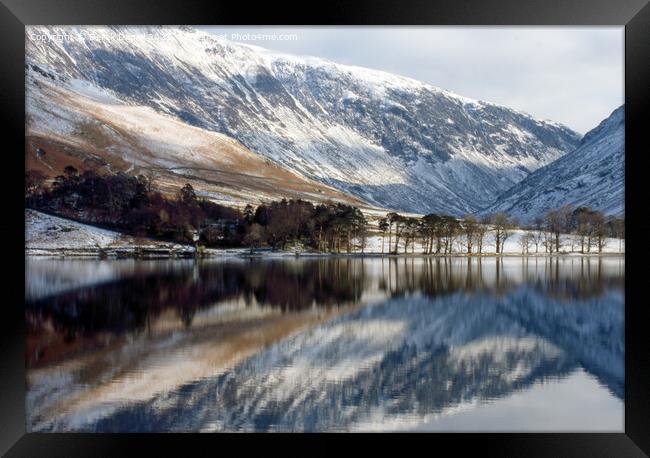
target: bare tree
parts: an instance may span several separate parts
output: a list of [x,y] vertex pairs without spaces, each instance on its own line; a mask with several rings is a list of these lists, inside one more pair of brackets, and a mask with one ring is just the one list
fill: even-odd
[[[546,228],[549,233],[553,235],[555,247],[555,251],[559,252],[561,245],[561,238],[560,238],[564,225],[564,219],[562,214],[559,209],[554,209],[548,211],[545,216]],[[553,250],[553,247],[549,247],[551,254]]]
[[[585,245],[590,235],[591,231],[591,226],[585,217],[584,220],[579,222],[577,227],[576,232],[578,236],[580,244],[580,252],[584,254],[585,252]],[[589,245],[587,242],[587,248]]]
[[593,213],[592,218],[593,229],[595,242],[599,253],[602,253],[603,248],[606,244],[606,228],[604,215],[601,212],[597,211]]
[[482,222],[476,226],[475,239],[476,246],[478,254],[481,255],[483,250],[483,246],[486,235],[489,229],[489,226],[483,222]]
[[491,222],[492,222],[495,234],[495,242],[496,254],[499,254],[503,252],[503,247],[506,241],[510,236],[514,227],[513,221],[512,221],[503,213],[497,213],[492,217]]
[[517,219],[513,217],[508,220],[507,224],[503,233],[503,239],[502,249],[505,245],[505,243],[508,238],[515,233],[515,229],[517,229],[518,225],[518,221]]
[[553,234],[549,231],[543,231],[542,234],[542,244],[544,247],[546,252],[550,254],[553,254],[555,242]]
[[583,206],[576,209],[573,213],[572,223],[573,229],[578,238],[580,245],[580,252],[584,254],[585,252],[585,248],[589,251],[592,244],[591,242],[591,238],[593,234],[593,211],[588,207]]
[[533,229],[529,232],[529,237],[530,243],[534,245],[535,247],[535,254],[539,253],[539,247],[541,243],[542,245],[543,239],[543,230]]
[[524,231],[520,237],[518,241],[518,243],[521,248],[522,255],[523,254],[528,254],[531,241],[530,233],[528,231]]
[[451,217],[444,217],[442,224],[442,230],[444,245],[444,250],[445,254],[453,253],[453,244],[460,232],[460,224],[455,218]]
[[473,247],[478,231],[478,225],[477,220],[473,216],[469,215],[462,221],[461,225],[461,229],[465,237],[465,242],[468,255],[471,255]]
[[544,236],[543,231],[544,233],[544,218],[538,216],[533,219],[532,225],[531,240],[535,247],[535,252],[538,253],[539,251],[539,247],[543,242]]

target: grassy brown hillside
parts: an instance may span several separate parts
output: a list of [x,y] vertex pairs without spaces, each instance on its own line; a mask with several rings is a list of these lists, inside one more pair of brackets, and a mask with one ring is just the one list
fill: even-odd
[[340,201],[355,205],[365,205],[361,201],[332,188],[289,171],[246,148],[238,142],[226,136],[191,126],[146,107],[127,105],[109,96],[100,96],[62,87],[41,79],[28,85],[26,159],[26,168],[39,170],[49,177],[60,175],[66,165],[72,165],[81,171],[89,169],[102,173],[122,171],[153,176],[163,192],[173,192],[186,183],[191,183],[197,193],[218,201],[237,205],[281,198],[300,198],[315,201]]

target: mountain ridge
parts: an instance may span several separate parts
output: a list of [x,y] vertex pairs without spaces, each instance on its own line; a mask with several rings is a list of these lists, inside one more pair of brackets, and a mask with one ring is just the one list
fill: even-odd
[[609,215],[624,216],[624,202],[625,112],[622,104],[597,126],[585,134],[578,148],[555,161],[537,170],[500,196],[495,203],[479,213],[486,214],[500,211],[516,217],[522,222],[529,222],[535,217],[543,215],[546,211],[566,205],[579,206],[588,206]]
[[[228,136],[292,172],[353,195],[373,205],[400,211],[448,213],[459,216],[480,210],[533,171],[575,148],[582,136],[561,125],[542,121],[498,105],[469,99],[406,77],[334,63],[318,58],[285,58],[273,52],[255,53],[250,46],[231,43],[204,32],[177,28],[125,29],[90,28],[100,37],[80,38],[73,34],[70,39],[53,44],[39,42],[28,37],[84,29],[30,28],[27,41],[28,62],[68,78],[84,80],[100,88],[108,88],[129,104],[144,105],[193,125]],[[101,34],[138,32],[150,34],[132,37],[129,48],[120,41],[105,39]],[[150,38],[158,33],[162,38]]]

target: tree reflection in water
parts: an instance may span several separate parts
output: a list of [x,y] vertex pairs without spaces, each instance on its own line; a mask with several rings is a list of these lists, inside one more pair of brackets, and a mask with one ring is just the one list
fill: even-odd
[[[256,260],[215,262],[209,261],[194,264],[180,263],[174,268],[148,269],[108,282],[79,288],[49,297],[26,301],[26,316],[29,330],[34,330],[47,321],[68,343],[79,337],[91,337],[97,333],[118,334],[141,331],[164,310],[173,309],[184,326],[190,326],[197,311],[225,301],[241,298],[248,304],[254,301],[262,306],[278,308],[283,311],[302,310],[313,306],[328,307],[361,301],[362,293],[377,284],[377,289],[394,298],[409,294],[420,294],[435,297],[460,291],[466,292],[489,291],[498,296],[523,283],[550,297],[566,301],[587,299],[601,295],[607,288],[623,289],[624,277],[620,272],[620,259],[585,258],[565,259],[547,257],[506,259],[501,258],[394,257],[377,259],[347,258],[323,258],[307,260]],[[43,260],[54,271],[65,261]],[[28,364],[35,360],[28,357]]]
[[[623,305],[624,265],[622,257],[556,257],[506,258],[419,257],[339,258],[204,261],[196,263],[151,263],[112,280],[30,300],[26,305],[28,328],[27,366],[35,370],[49,370],[83,355],[93,355],[103,348],[129,348],[128,340],[143,334],[152,347],[161,337],[147,334],[175,317],[169,329],[184,330],[193,342],[231,341],[235,327],[226,323],[219,331],[200,335],[195,319],[239,303],[244,309],[269,310],[268,317],[283,316],[284,324],[314,310],[335,312],[326,324],[317,324],[318,338],[308,333],[278,343],[271,354],[259,347],[258,354],[220,378],[198,381],[177,393],[176,411],[161,411],[144,402],[136,411],[123,406],[120,415],[106,418],[89,429],[106,430],[193,430],[205,426],[200,420],[249,429],[294,428],[309,415],[321,414],[304,428],[312,431],[343,428],[370,415],[387,397],[392,399],[388,413],[415,415],[436,412],[475,397],[482,399],[497,398],[539,380],[565,376],[580,367],[598,379],[615,397],[623,398]],[[244,386],[256,387],[255,395],[278,400],[276,408],[242,411],[238,406],[251,401]],[[307,398],[300,402],[291,397],[279,402],[277,388],[268,380],[282,380],[282,367],[294,367],[296,380],[285,380],[285,391]],[[342,365],[361,371],[345,382],[318,381],[318,377]],[[42,260],[34,274],[61,269],[72,261]],[[204,405],[201,415],[189,408],[177,424],[186,394]],[[316,373],[299,371],[306,353],[311,365],[320,367]],[[354,413],[344,419],[336,409],[342,405],[354,406]],[[102,372],[90,385],[111,377]],[[325,395],[332,410],[319,402]],[[254,324],[257,334],[270,332]],[[339,335],[337,326],[353,331]],[[314,385],[301,386],[300,376]],[[353,306],[341,315],[335,310]]]

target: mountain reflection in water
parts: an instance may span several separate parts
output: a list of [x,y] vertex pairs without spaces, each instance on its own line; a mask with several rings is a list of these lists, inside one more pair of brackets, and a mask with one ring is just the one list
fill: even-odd
[[[26,361],[28,372],[27,414],[29,431],[208,431],[217,430],[320,431],[436,429],[436,419],[533,391],[537,387],[564,383],[606,404],[596,429],[622,430],[624,371],[624,261],[622,257],[447,258],[389,257],[186,261],[108,261],[27,259],[26,315],[28,326]],[[553,395],[547,394],[547,411],[529,413],[553,426]],[[578,412],[589,411],[576,404],[575,430],[590,428]],[[526,401],[522,401],[517,421],[525,431]]]

